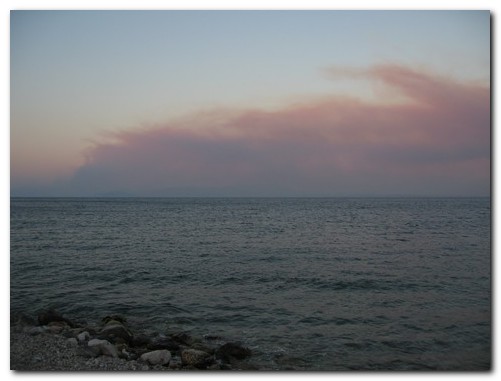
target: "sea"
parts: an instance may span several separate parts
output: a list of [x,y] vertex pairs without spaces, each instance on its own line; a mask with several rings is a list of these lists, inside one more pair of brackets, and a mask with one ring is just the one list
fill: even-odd
[[491,198],[10,198],[10,311],[35,314],[51,305],[69,318],[78,318],[94,322],[111,313],[125,315],[132,329],[149,329],[160,332],[186,331],[199,336],[216,335],[243,343],[253,350],[252,362],[261,369],[274,370],[344,371],[355,370],[467,370],[480,371],[492,368]]

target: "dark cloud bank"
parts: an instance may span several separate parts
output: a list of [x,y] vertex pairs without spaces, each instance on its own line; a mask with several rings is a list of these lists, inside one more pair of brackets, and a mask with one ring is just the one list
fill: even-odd
[[[13,195],[33,192],[42,195],[84,196],[358,196],[366,195],[487,196],[490,190],[490,90],[485,87],[461,83],[404,67],[385,65],[362,71],[344,72],[344,75],[357,76],[378,82],[407,100],[399,103],[370,103],[342,96],[326,97],[270,112],[257,110],[237,111],[213,111],[190,116],[183,120],[138,130],[124,131],[115,135],[115,143],[97,143],[87,151],[87,162],[70,177],[44,189],[13,189]],[[328,75],[340,75],[333,68]]]

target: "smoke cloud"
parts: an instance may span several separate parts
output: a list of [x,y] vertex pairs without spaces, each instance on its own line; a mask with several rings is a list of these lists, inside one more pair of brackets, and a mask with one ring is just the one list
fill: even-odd
[[490,90],[480,85],[466,84],[410,68],[394,65],[384,65],[362,70],[328,69],[328,75],[334,78],[341,75],[361,78],[378,83],[398,95],[403,100],[393,103],[364,101],[342,96],[333,96],[307,101],[274,111],[252,110],[216,110],[189,116],[182,120],[141,129],[124,131],[114,134],[114,143],[96,143],[87,152],[87,162],[68,179],[58,185],[61,192],[76,195],[200,196],[305,196],[390,195],[488,195],[490,187]]

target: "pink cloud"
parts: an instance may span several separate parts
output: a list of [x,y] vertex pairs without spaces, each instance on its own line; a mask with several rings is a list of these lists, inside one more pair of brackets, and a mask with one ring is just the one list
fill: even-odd
[[341,96],[332,96],[273,111],[252,110],[242,111],[229,110],[197,114],[180,121],[140,130],[123,131],[115,135],[117,142],[113,144],[97,144],[90,149],[87,163],[73,175],[69,188],[85,193],[102,193],[119,190],[141,195],[168,195],[181,193],[235,195],[271,195],[424,194],[488,194],[490,185],[490,93],[488,88],[454,81],[401,66],[385,65],[368,69],[343,73],[382,83],[405,97],[409,101],[392,104],[377,104],[364,102]]

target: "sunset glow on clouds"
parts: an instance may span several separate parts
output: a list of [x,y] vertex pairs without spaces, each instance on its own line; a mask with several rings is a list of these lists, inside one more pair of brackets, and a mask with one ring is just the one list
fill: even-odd
[[11,15],[11,196],[365,196],[405,195],[428,196],[486,196],[490,195],[490,14],[486,11],[343,11],[255,11],[193,11],[109,12],[15,11]]
[[[87,152],[87,163],[78,169],[65,185],[72,193],[89,194],[125,193],[143,195],[232,195],[237,196],[260,195],[307,195],[456,194],[457,189],[475,194],[489,194],[490,130],[490,95],[487,87],[459,83],[401,66],[382,65],[357,73],[373,81],[379,81],[405,97],[407,101],[394,104],[367,103],[341,96],[334,96],[294,105],[275,111],[246,110],[235,113],[228,110],[198,114],[184,120],[139,130],[124,131],[115,135],[116,143],[97,144]],[[191,124],[197,128],[185,128]]]

